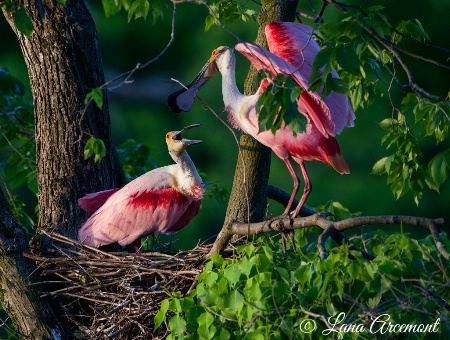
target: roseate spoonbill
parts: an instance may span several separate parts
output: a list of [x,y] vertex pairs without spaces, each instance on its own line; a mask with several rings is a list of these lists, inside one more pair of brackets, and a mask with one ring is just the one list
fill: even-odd
[[[209,60],[200,73],[188,87],[188,90],[183,89],[172,94],[168,99],[168,105],[174,112],[189,111],[199,89],[214,73],[220,72],[222,76],[222,90],[225,109],[228,113],[230,122],[236,127],[253,136],[256,140],[269,147],[283,160],[294,182],[293,190],[283,215],[287,216],[298,190],[299,180],[290,161],[290,157],[299,164],[305,182],[303,194],[292,216],[297,217],[312,188],[304,161],[317,160],[328,164],[341,174],[349,174],[349,168],[341,153],[336,137],[345,127],[353,127],[355,116],[347,95],[332,92],[323,99],[320,95],[322,90],[315,92],[308,91],[308,80],[312,72],[312,64],[321,47],[311,38],[314,31],[311,27],[303,24],[283,22],[273,22],[264,27],[270,52],[264,48],[245,42],[238,43],[234,48],[245,56],[259,70],[263,69],[273,77],[280,73],[292,77],[303,90],[297,101],[298,111],[307,118],[306,131],[294,134],[290,128],[283,123],[280,129],[273,133],[269,131],[259,132],[258,117],[255,106],[259,98],[272,81],[268,78],[263,79],[254,95],[247,96],[240,93],[237,87],[235,77],[235,56],[232,49],[225,47],[220,47],[214,50]],[[338,78],[336,71],[332,70],[332,77]]]
[[90,246],[97,247],[117,242],[121,245],[127,245],[133,243],[137,252],[139,252],[141,238],[158,233],[173,234],[185,227],[198,213],[204,191],[204,186],[202,180],[197,172],[194,164],[186,151],[187,146],[202,143],[202,141],[184,139],[183,135],[187,130],[200,125],[195,123],[180,130],[166,133],[166,140],[169,152],[176,164],[161,167],[148,172],[130,182],[120,189],[112,189],[86,195],[78,200],[79,207],[88,212],[94,212],[82,226],[78,235],[79,241]]

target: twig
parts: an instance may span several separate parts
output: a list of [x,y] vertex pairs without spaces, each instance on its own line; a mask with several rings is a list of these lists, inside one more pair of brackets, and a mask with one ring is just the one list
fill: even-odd
[[[435,65],[446,69],[450,69],[450,65],[443,64],[436,61],[413,53],[405,49],[400,46],[389,41],[380,36],[373,28],[366,27],[362,21],[354,20],[358,25],[368,33],[393,55],[404,71],[408,79],[408,84],[402,86],[405,88],[409,88],[413,91],[426,96],[431,99],[448,103],[450,102],[445,98],[433,95],[415,83],[410,70],[402,58],[397,51],[401,52],[412,57]],[[324,0],[342,12],[346,12],[348,7],[355,7],[361,9],[361,5],[356,5],[354,6],[336,1],[332,0]],[[360,11],[365,15],[368,15],[362,10]]]

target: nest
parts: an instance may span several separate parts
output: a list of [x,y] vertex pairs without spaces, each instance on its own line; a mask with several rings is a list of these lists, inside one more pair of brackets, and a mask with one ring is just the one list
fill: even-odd
[[211,246],[198,245],[192,250],[169,254],[158,252],[132,253],[122,252],[107,252],[86,246],[60,235],[54,234],[49,236],[63,246],[56,246],[51,257],[28,256],[36,262],[41,271],[44,287],[53,290],[40,293],[44,297],[55,298],[70,322],[76,325],[81,334],[75,334],[76,338],[115,339],[138,339],[163,338],[168,334],[163,324],[155,333],[153,320],[162,301],[170,296],[173,291],[187,296],[197,283],[197,277],[201,270]]

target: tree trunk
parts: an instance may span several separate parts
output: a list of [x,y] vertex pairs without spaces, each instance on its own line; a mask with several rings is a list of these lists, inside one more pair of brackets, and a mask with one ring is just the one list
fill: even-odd
[[[75,239],[79,228],[87,215],[77,206],[77,199],[88,193],[124,185],[124,178],[111,137],[107,97],[103,93],[103,105],[101,109],[92,103],[86,109],[84,103],[87,93],[105,83],[95,24],[82,0],[67,0],[65,6],[56,0],[21,0],[13,2],[15,10],[23,6],[35,27],[29,37],[21,33],[14,24],[13,11],[3,6],[3,13],[17,36],[28,68],[34,104],[39,216],[37,233],[33,240],[33,250],[45,255],[51,247],[51,240],[42,233],[54,231]],[[25,234],[6,212],[4,198],[0,205],[0,258],[1,288],[5,291],[1,301],[21,336],[43,339],[58,338],[58,330],[52,317],[52,309],[63,325],[67,321],[58,306],[58,301],[52,299],[52,308],[40,301],[34,287],[29,285],[30,280],[39,281],[33,263],[23,257],[22,253],[28,251]],[[102,139],[107,149],[106,156],[97,164],[92,159],[84,160],[84,146],[90,136]]]
[[36,273],[36,267],[33,261],[28,259],[23,256],[23,252],[29,252],[25,233],[11,212],[1,190],[0,191],[0,291],[1,289],[0,300],[1,304],[8,314],[18,333],[22,337],[28,339],[54,339],[63,338],[61,329],[57,321],[49,304],[39,298],[38,291],[40,287],[36,285],[29,285],[40,280]]
[[[230,225],[231,221],[250,222],[257,222],[262,221],[267,203],[267,188],[270,169],[270,162],[271,150],[261,144],[252,137],[242,132],[240,139],[240,150],[237,162],[232,190],[231,192],[224,225],[210,253],[217,253],[222,251],[226,246],[230,240],[231,236],[227,231]],[[261,11],[258,17],[259,29],[255,44],[268,48],[264,30],[266,25],[271,22],[278,21],[294,21],[295,17],[298,0],[263,0],[261,3]],[[253,81],[258,72],[252,65],[245,81],[244,94],[251,94],[255,92],[257,88],[253,88]]]
[[[35,26],[29,38],[24,35],[15,27],[12,15],[4,9],[4,14],[17,36],[27,65],[34,102],[36,150],[39,213],[38,230],[34,241],[41,252],[45,253],[50,241],[38,231],[44,230],[48,232],[55,231],[72,238],[76,238],[78,228],[86,218],[86,214],[77,206],[77,199],[88,193],[123,185],[123,176],[111,138],[107,98],[103,93],[103,106],[100,110],[93,102],[85,110],[84,99],[91,90],[105,84],[97,34],[93,20],[83,1],[69,0],[64,5],[55,0],[38,1],[22,0],[16,2],[23,5]],[[86,140],[92,136],[103,139],[108,153],[99,164],[94,163],[92,158],[85,161],[83,153]]]

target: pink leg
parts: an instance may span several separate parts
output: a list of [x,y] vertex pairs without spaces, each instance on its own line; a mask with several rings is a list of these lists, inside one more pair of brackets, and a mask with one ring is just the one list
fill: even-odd
[[299,161],[300,168],[305,182],[303,194],[299,203],[292,216],[295,218],[299,215],[301,209],[309,195],[312,189],[312,186],[305,166],[303,161]]
[[[293,168],[289,158],[285,159],[284,160],[284,161],[293,179],[293,189],[292,193],[285,210],[283,214],[283,216],[290,216],[289,213],[292,206],[294,200],[298,192],[299,184],[299,179]],[[289,235],[293,247],[293,251],[297,253],[296,248],[294,240],[294,234],[293,230],[286,231]],[[286,253],[286,236],[284,232],[281,233],[282,238],[283,252]]]
[[293,190],[290,198],[285,210],[283,214],[284,216],[288,216],[291,207],[299,188],[299,179],[293,168],[289,158],[283,160],[287,167],[290,174],[293,179]]

